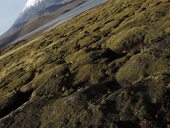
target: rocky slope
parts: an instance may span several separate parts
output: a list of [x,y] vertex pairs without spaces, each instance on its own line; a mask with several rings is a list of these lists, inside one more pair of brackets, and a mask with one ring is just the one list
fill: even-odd
[[29,42],[20,44],[11,49],[4,52],[0,57],[0,128],[67,128],[170,128],[170,114],[170,21],[170,0],[108,0],[107,3],[90,10],[48,32],[37,38]]

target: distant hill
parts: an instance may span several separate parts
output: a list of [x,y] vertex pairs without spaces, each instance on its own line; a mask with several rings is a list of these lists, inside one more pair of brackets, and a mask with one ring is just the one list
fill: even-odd
[[15,22],[13,26],[5,33],[0,37],[0,47],[4,46],[8,44],[29,33],[47,23],[60,16],[66,12],[73,9],[78,6],[82,4],[87,0],[48,0],[39,0],[39,2],[35,2],[35,4],[31,5],[29,4],[33,1],[32,0],[28,0],[23,10],[18,18]]

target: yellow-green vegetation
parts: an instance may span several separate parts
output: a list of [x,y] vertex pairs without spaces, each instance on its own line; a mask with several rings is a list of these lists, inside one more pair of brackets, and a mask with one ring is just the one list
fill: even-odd
[[108,0],[106,3],[87,11],[76,17],[43,34],[37,38],[29,42],[20,44],[12,49],[4,51],[0,58],[0,128],[81,128],[148,128],[169,128],[170,96],[170,23],[170,0]]
[[124,30],[117,34],[111,37],[111,39],[109,40],[107,45],[113,50],[116,51],[121,51],[129,49],[134,46],[138,43],[141,43],[144,39],[145,34],[144,33],[145,29],[142,27],[133,27],[133,28],[126,30]]

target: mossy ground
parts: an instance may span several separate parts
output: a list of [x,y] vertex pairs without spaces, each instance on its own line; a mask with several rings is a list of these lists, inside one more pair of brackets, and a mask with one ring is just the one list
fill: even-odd
[[[37,38],[29,42],[20,44],[15,48],[5,51],[0,57],[0,128],[37,128],[35,127],[50,128],[63,127],[68,128],[106,128],[110,127],[117,128],[123,128],[127,127],[134,128],[138,127],[145,128],[165,128],[170,127],[168,123],[170,120],[169,111],[170,69],[170,0],[108,0],[106,3],[88,11],[59,26]],[[22,97],[17,98],[15,97],[22,93],[23,98],[27,96],[31,97],[15,108],[10,107],[16,104]]]

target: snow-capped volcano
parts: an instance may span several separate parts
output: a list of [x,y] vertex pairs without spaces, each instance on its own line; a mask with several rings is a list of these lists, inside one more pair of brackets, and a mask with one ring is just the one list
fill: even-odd
[[63,0],[28,0],[24,8],[23,7],[23,11],[20,14],[14,25],[19,24],[26,22],[30,20],[34,20],[32,19],[40,17],[44,15],[46,14],[44,13],[48,13],[46,9],[50,7],[51,6],[56,6],[56,9],[60,6],[58,5],[62,6],[61,3],[62,5],[61,1]]
[[24,8],[23,7],[23,11],[20,14],[14,25],[20,24],[19,25],[24,23],[26,22],[34,19],[45,15],[52,12],[51,11],[50,9],[52,9],[52,11],[57,9],[61,7],[67,3],[68,3],[75,0],[28,0]]

